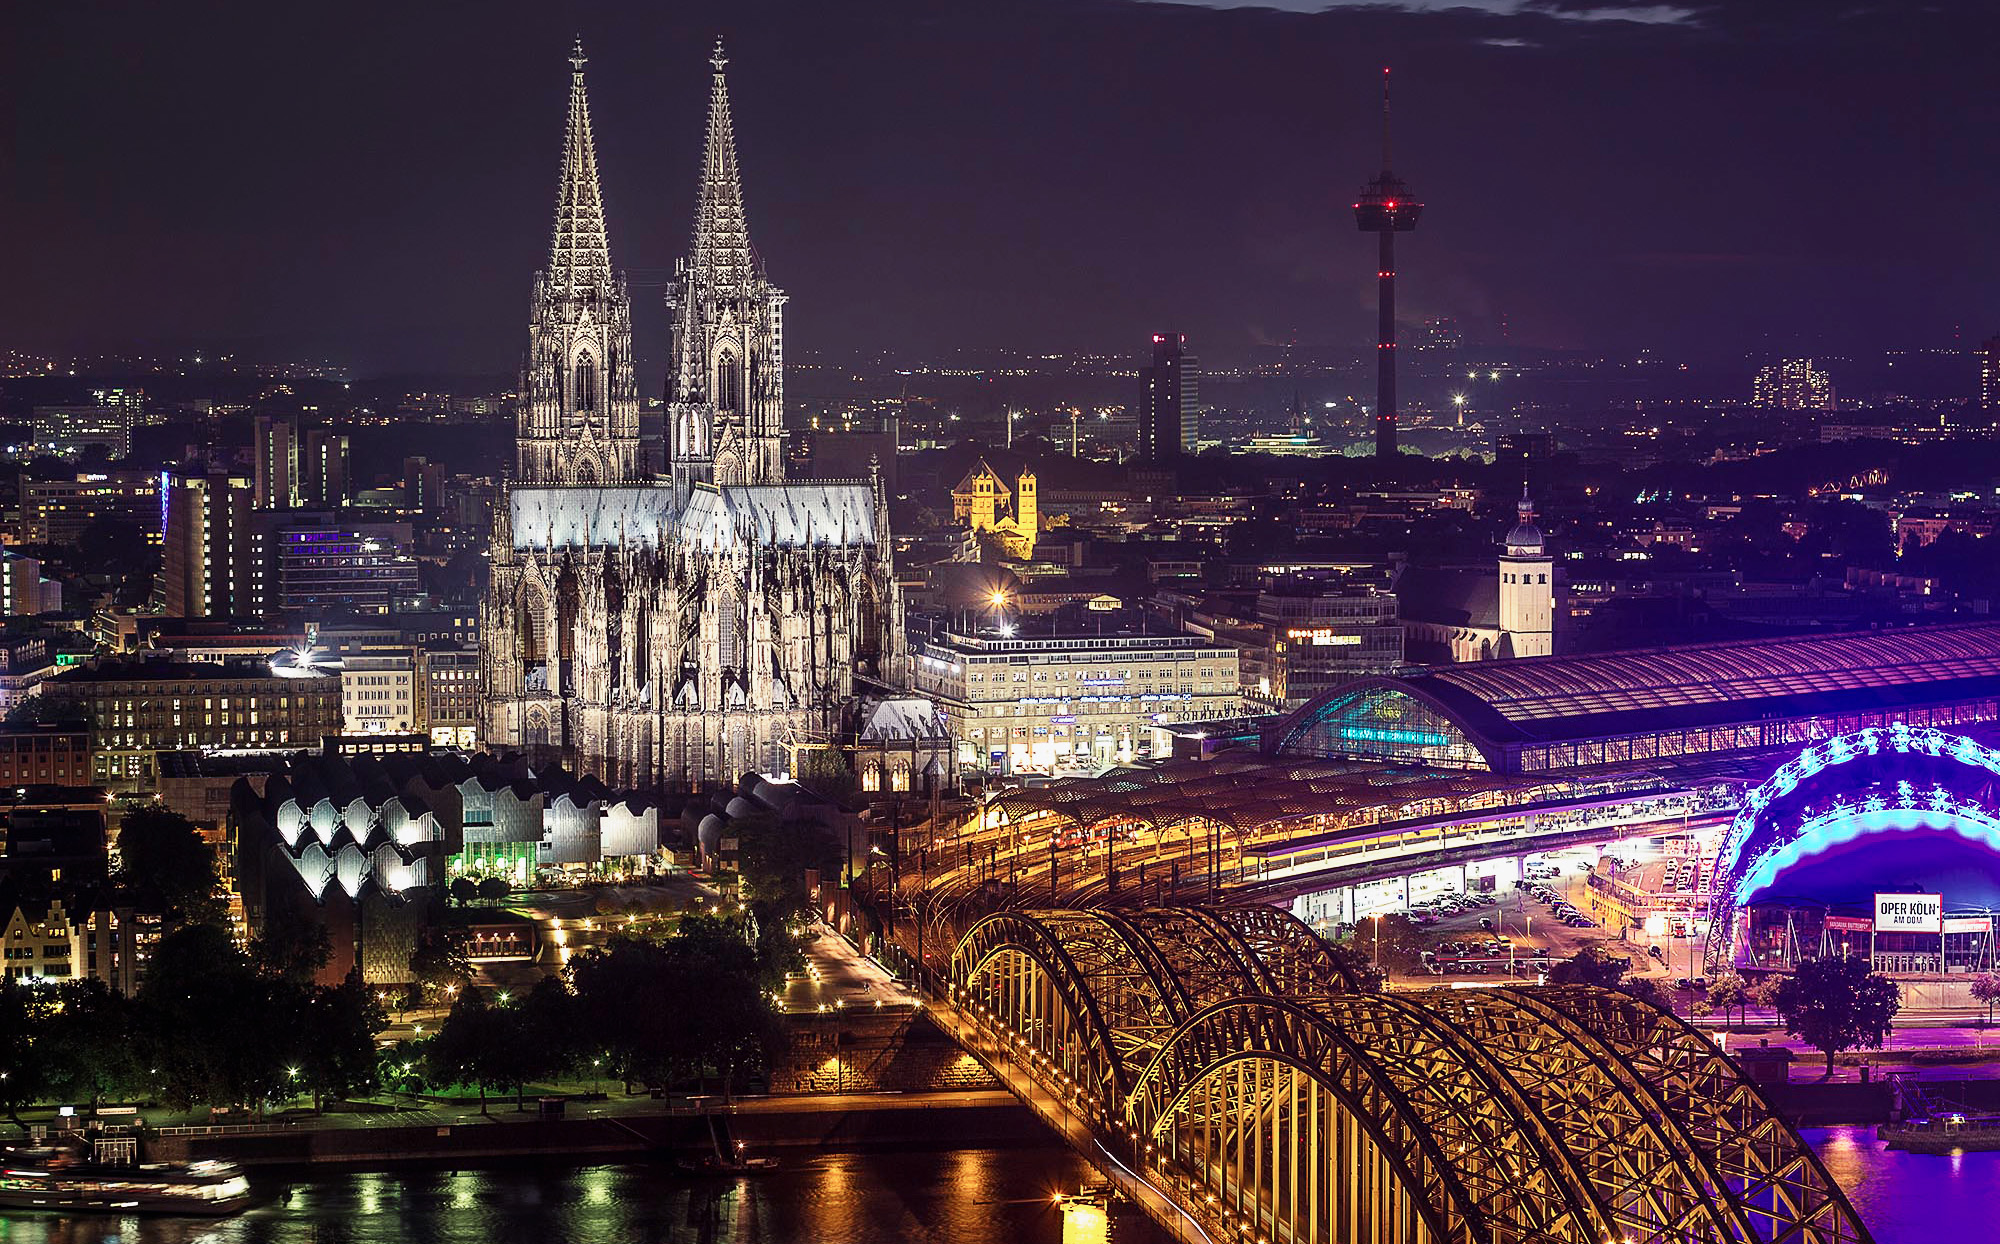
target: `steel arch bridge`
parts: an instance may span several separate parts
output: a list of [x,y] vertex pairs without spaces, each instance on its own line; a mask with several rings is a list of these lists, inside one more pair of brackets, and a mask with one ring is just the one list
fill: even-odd
[[1179,908],[1135,911],[1007,911],[984,918],[965,933],[952,956],[947,990],[954,1009],[978,1030],[972,1045],[1034,1106],[1037,1091],[1150,1193],[1140,1201],[1171,1228],[1219,1244],[1305,1244],[1310,1241],[1434,1244],[1689,1244],[1700,1241],[1868,1244],[1872,1239],[1814,1154],[1712,1040],[1676,1017],[1617,992],[1584,986],[1373,993],[1296,918],[1269,907]]

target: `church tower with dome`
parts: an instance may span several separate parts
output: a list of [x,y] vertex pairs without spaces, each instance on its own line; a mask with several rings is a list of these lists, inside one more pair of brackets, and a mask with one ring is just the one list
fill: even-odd
[[1517,523],[1505,538],[1504,551],[1499,560],[1498,621],[1501,636],[1500,655],[1516,657],[1547,656],[1553,651],[1553,561],[1547,550],[1543,535],[1534,523],[1534,506],[1525,489],[1517,507]]

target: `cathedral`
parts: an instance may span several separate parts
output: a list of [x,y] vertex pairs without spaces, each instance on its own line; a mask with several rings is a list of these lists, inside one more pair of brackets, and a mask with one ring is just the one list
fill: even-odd
[[721,46],[716,49],[693,240],[667,295],[673,323],[665,391],[669,464],[656,474],[641,454],[629,290],[612,266],[579,46],[575,53],[550,262],[537,277],[519,392],[516,463],[495,512],[481,622],[485,738],[489,747],[562,762],[620,787],[683,788],[731,784],[746,772],[797,772],[799,749],[826,748],[856,711],[856,694],[903,684],[902,618],[879,468],[867,480],[787,481],[783,449],[783,293],[768,280],[748,236]]

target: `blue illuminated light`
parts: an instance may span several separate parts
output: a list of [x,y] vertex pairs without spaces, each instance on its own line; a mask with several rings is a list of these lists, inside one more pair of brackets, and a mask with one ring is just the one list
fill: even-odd
[[1445,735],[1430,732],[1357,726],[1341,726],[1337,732],[1339,737],[1345,741],[1408,744],[1431,747],[1447,747],[1450,741]]
[[1791,793],[1802,782],[1828,768],[1887,751],[1950,759],[2000,776],[2000,753],[1959,735],[1948,734],[1933,727],[1913,728],[1900,723],[1884,728],[1869,728],[1821,741],[1805,749],[1743,798],[1718,858],[1718,875],[1733,876],[1741,866],[1741,853],[1761,815],[1775,801]]
[[1760,855],[1732,892],[1735,905],[1744,906],[1755,893],[1773,884],[1781,874],[1806,860],[1875,832],[1927,830],[1947,831],[2000,855],[2000,822],[1984,812],[1964,805],[1943,812],[1926,806],[1843,808],[1801,823],[1796,835]]

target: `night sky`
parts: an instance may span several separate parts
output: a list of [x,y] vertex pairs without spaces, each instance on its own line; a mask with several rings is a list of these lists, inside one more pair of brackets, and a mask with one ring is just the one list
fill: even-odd
[[657,373],[666,332],[658,285],[687,244],[713,37],[726,37],[752,236],[790,303],[792,347],[933,357],[956,346],[1134,350],[1151,330],[1177,326],[1223,360],[1295,333],[1308,347],[1361,350],[1372,329],[1372,243],[1351,222],[1353,193],[1377,169],[1379,66],[1397,67],[1397,169],[1430,206],[1401,253],[1406,314],[1458,316],[1474,340],[1495,339],[1503,316],[1514,345],[1721,359],[1762,351],[1852,352],[1973,342],[2000,330],[2000,86],[1993,78],[2000,10],[1991,0],[1558,5],[1521,0],[1260,6],[1147,0],[913,4],[898,0],[577,5],[22,4],[10,7],[0,60],[8,146],[0,149],[0,223],[8,239],[0,345],[56,350],[201,345],[335,358],[363,373],[511,370],[524,337],[531,279],[547,248],[572,36],[583,35],[616,261],[635,282],[643,364]]

